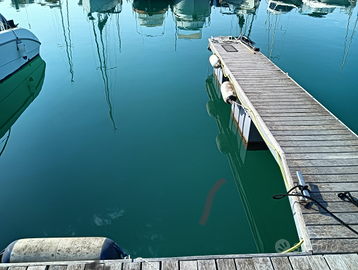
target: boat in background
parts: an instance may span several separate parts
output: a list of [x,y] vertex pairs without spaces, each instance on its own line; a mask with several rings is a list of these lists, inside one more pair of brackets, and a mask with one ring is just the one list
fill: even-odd
[[0,14],[0,82],[18,70],[27,63],[39,55],[40,42],[36,36],[30,31],[26,29],[17,27],[12,20],[6,20],[4,16]]

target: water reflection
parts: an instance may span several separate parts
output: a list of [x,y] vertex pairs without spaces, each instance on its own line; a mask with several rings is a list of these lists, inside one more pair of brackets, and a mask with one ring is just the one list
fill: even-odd
[[[269,151],[246,151],[234,120],[231,116],[231,106],[223,102],[218,83],[214,75],[210,75],[206,81],[206,88],[210,100],[207,104],[207,110],[210,116],[215,118],[220,133],[216,138],[216,140],[219,151],[227,156],[231,169],[245,212],[258,252],[276,252],[275,245],[278,240],[285,239],[292,245],[298,242],[297,233],[293,222],[293,218],[281,218],[292,216],[288,201],[284,204],[279,204],[271,198],[270,194],[274,194],[285,190],[278,167],[273,157],[266,159],[264,163],[261,163],[262,157],[268,157],[271,155]],[[276,179],[269,181],[265,181],[267,175],[276,176]]]
[[210,24],[211,4],[211,0],[175,0],[173,7],[173,13],[175,17],[176,27],[176,32],[179,39],[183,38],[188,39],[201,39],[202,35],[202,28]]
[[[119,15],[122,10],[122,0],[84,0],[78,4],[83,6],[87,13],[87,17],[91,24],[92,28],[95,45],[95,55],[97,56],[98,64],[98,68],[100,71],[104,89],[106,101],[109,108],[109,116],[113,125],[113,130],[116,131],[117,129],[113,114],[113,108],[110,96],[110,87],[111,71],[115,70],[117,66],[111,64],[110,57],[113,57],[117,50],[114,50],[110,56],[107,52],[112,45],[114,40],[118,40],[118,51],[121,52],[121,41]],[[112,32],[109,25],[114,25],[116,29],[114,32],[116,36],[112,36],[110,40],[108,38]]]
[[350,8],[355,6],[356,2],[355,0],[319,0],[321,1],[313,0],[303,0],[303,4],[300,13],[304,15],[308,15],[314,17],[320,18],[324,17],[328,14],[333,12],[336,8],[340,10],[340,12],[349,13]]
[[340,69],[340,77],[341,77],[343,69],[344,66],[349,52],[349,50],[353,40],[353,36],[357,27],[358,19],[358,13],[354,21],[353,28],[350,32],[350,20],[353,14],[353,4],[349,7],[348,18],[348,22],[347,24],[345,36],[343,50],[343,54],[342,61]]
[[71,75],[71,82],[74,82],[74,75],[73,52],[73,44],[71,35],[70,12],[68,0],[65,0],[64,4],[61,0],[47,0],[43,3],[40,5],[45,6],[56,11],[58,10],[60,15],[61,20],[59,23],[61,30],[60,30],[63,37],[64,43],[64,45],[60,45],[58,46],[63,47],[65,48],[66,56],[69,68],[69,71]]
[[[165,28],[164,25],[166,14],[169,7],[170,1],[160,0],[133,0],[133,9],[135,12],[136,19],[138,24],[137,25],[137,32],[142,35],[149,37],[161,36],[164,35]],[[145,26],[145,30],[141,27]]]
[[0,83],[0,156],[4,151],[10,136],[12,126],[26,109],[38,95],[41,90],[45,74],[45,63],[40,56],[37,57],[7,79]]
[[89,19],[90,18],[92,18],[92,13],[98,12],[101,13],[108,13],[106,14],[113,13],[120,13],[122,10],[122,0],[81,0],[78,4],[83,6],[83,8],[87,11]]
[[225,9],[222,9],[221,12],[223,14],[232,15],[236,15],[238,19],[238,23],[240,28],[238,35],[245,35],[249,37],[251,33],[254,21],[256,17],[256,11],[260,4],[260,0],[228,0],[221,3]]
[[276,15],[287,13],[293,10],[293,9],[297,9],[302,6],[302,0],[292,0],[280,1],[270,0],[268,3],[268,5],[267,10],[273,14]]
[[[164,35],[166,17],[171,8],[175,22],[176,38],[183,39],[202,39],[202,28],[210,26],[211,8],[213,6],[220,8],[220,12],[225,15],[237,15],[238,23],[240,30],[238,35],[243,35],[250,36],[258,8],[261,2],[260,0],[161,0],[133,0],[131,1],[126,1],[132,5],[133,15],[136,20],[136,31],[141,35],[148,37],[155,37]],[[342,13],[346,13],[350,16],[356,4],[356,0],[269,0],[267,4],[268,18],[269,28],[275,29],[277,20],[277,16],[296,10],[302,15],[306,15],[318,18],[323,18],[328,14],[337,9]],[[86,11],[90,20],[95,20],[93,13],[107,14],[107,16],[102,16],[98,25],[107,23],[108,14],[121,13],[123,4],[123,0],[80,0],[78,4],[83,7]],[[66,50],[72,81],[74,72],[72,51],[71,30],[69,15],[68,0],[63,3],[59,0],[46,0],[40,5],[46,5],[52,8],[59,8],[61,17],[61,22]],[[31,4],[35,3],[34,1],[12,0],[12,6],[17,9],[26,7],[26,4]],[[270,21],[270,14],[275,15],[273,24]]]

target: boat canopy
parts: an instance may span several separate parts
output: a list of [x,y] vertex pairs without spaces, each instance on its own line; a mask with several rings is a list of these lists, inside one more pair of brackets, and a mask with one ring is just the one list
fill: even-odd
[[8,29],[15,28],[16,26],[13,21],[14,20],[10,20],[8,21],[0,12],[0,31],[3,31]]

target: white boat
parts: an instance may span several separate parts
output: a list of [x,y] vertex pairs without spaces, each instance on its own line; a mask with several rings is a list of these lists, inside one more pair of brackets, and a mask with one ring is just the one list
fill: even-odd
[[36,36],[29,30],[17,27],[12,20],[8,21],[0,14],[0,82],[11,75],[18,70],[27,63],[39,55],[40,42]]

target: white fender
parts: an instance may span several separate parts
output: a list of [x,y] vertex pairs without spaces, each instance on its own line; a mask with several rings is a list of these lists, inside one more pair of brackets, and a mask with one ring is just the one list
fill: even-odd
[[226,81],[222,83],[221,88],[220,88],[223,100],[227,103],[230,104],[234,103],[237,99],[236,93],[235,92],[234,87],[230,81]]
[[214,54],[209,57],[209,61],[213,68],[217,68],[221,67],[221,64],[219,58],[215,55]]

